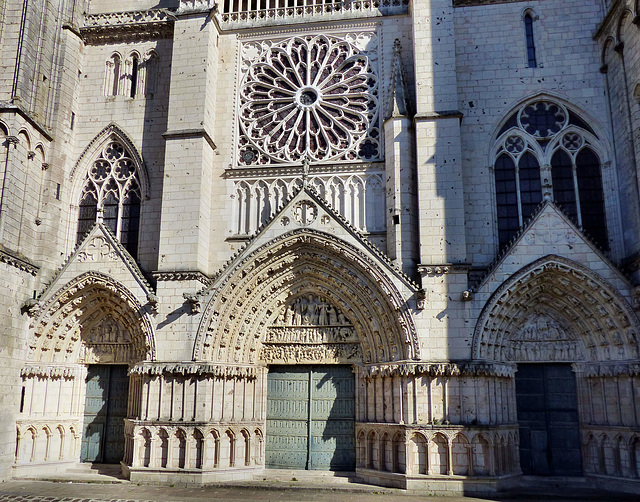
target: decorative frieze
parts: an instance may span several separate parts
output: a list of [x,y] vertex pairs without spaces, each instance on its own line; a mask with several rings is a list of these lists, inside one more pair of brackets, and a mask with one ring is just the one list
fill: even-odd
[[173,375],[189,376],[191,375],[224,378],[237,378],[256,379],[259,371],[257,367],[253,366],[231,365],[222,365],[203,363],[179,363],[145,362],[135,365],[130,371],[130,375],[143,375],[158,376],[166,374]]
[[401,363],[376,364],[364,366],[363,371],[364,375],[369,377],[380,376],[407,376],[411,375],[418,376],[444,377],[455,376],[480,376],[506,378],[514,378],[516,370],[516,365],[512,364],[487,363],[481,362],[447,363],[399,362]]
[[152,275],[158,282],[181,281],[199,281],[204,287],[208,287],[212,281],[206,275],[198,271],[171,271],[169,272],[153,272]]
[[94,14],[85,16],[85,25],[80,28],[80,33],[86,44],[102,44],[117,41],[126,41],[143,40],[172,37],[173,31],[173,24],[176,19],[174,15],[163,9],[156,9],[144,11],[133,11]]
[[62,378],[67,379],[75,379],[77,372],[77,366],[50,365],[28,364],[21,369],[20,376],[23,378],[33,378],[54,379],[58,379]]
[[[275,0],[268,0],[265,8],[264,4],[246,4],[226,3],[221,12],[215,14],[223,30],[256,26],[279,25],[290,23],[295,23],[319,21],[331,19],[342,20],[346,18],[371,17],[383,15],[405,14],[408,10],[409,0],[376,0],[332,1],[316,2],[312,0],[304,0],[294,5],[284,6]],[[213,0],[182,0],[179,14],[187,4],[192,11],[201,11],[211,4]]]
[[10,251],[6,248],[0,244],[0,262],[4,263],[10,266],[27,273],[35,277],[38,272],[40,268],[32,264],[26,257],[22,257],[15,253]]

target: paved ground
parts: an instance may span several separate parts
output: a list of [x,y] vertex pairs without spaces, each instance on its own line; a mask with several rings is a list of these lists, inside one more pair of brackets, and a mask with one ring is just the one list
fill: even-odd
[[227,486],[221,485],[199,488],[140,486],[127,482],[106,484],[100,483],[60,482],[27,480],[15,480],[0,483],[0,502],[180,502],[186,502],[207,500],[261,502],[450,502],[485,502],[489,501],[518,502],[526,501],[583,502],[589,501],[616,502],[620,501],[631,502],[640,500],[640,496],[621,495],[583,490],[583,493],[560,489],[555,493],[547,488],[546,493],[490,498],[421,496],[394,489],[379,488],[363,485],[342,483],[331,489],[319,488],[309,483],[281,482],[279,487],[277,482],[257,483],[245,486]]
[[138,485],[123,478],[119,465],[82,464],[61,473],[49,475],[46,480],[39,478],[16,480],[0,483],[0,502],[199,502],[203,500],[261,502],[487,502],[491,501],[516,502],[552,501],[557,502],[640,502],[640,494],[634,496],[591,490],[583,478],[519,478],[521,485],[516,494],[509,494],[494,498],[460,497],[438,497],[358,483],[351,473],[333,473],[318,471],[269,470],[264,472],[255,480],[236,481],[232,483],[222,483],[205,487],[154,486]]

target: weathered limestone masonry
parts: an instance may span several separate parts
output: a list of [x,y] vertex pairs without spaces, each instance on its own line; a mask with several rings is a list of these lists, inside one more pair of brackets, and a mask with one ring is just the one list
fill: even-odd
[[193,484],[264,477],[265,469],[343,470],[369,483],[441,494],[493,493],[521,482],[522,475],[574,477],[604,487],[640,493],[640,49],[640,3],[636,0],[400,0],[216,2],[212,0],[19,0],[0,4],[0,479],[45,475],[84,463],[118,463],[132,482]]

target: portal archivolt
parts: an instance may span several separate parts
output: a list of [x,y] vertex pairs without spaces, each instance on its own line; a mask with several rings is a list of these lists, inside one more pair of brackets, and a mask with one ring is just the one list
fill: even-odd
[[59,293],[44,306],[35,320],[29,347],[29,359],[36,362],[49,363],[127,363],[153,359],[154,349],[152,326],[140,303],[125,287],[103,274],[90,272],[75,279],[61,289]]
[[229,363],[280,362],[301,362],[344,363],[361,361],[366,363],[395,361],[417,357],[418,347],[413,321],[405,301],[394,284],[380,268],[360,252],[334,237],[307,229],[288,234],[256,251],[240,262],[216,289],[216,294],[210,300],[198,333],[194,353],[194,359]]
[[547,256],[516,273],[498,289],[487,303],[476,326],[473,345],[474,358],[492,361],[529,361],[552,362],[626,360],[638,357],[638,319],[626,301],[599,277],[574,262],[555,256]]

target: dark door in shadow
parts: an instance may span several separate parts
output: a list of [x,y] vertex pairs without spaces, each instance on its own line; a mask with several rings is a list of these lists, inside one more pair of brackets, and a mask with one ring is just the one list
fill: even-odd
[[107,463],[117,463],[121,461],[124,455],[124,419],[127,413],[128,393],[128,386],[127,365],[89,365],[87,374],[84,418],[80,460],[84,462]]
[[267,381],[266,468],[274,468],[343,471],[353,471],[355,467],[355,378],[350,366],[320,366],[299,365],[295,366],[270,366]]
[[557,476],[582,476],[582,468],[578,416],[576,380],[570,364],[519,364],[516,379],[517,414],[520,431],[520,460],[523,473],[530,475]]

